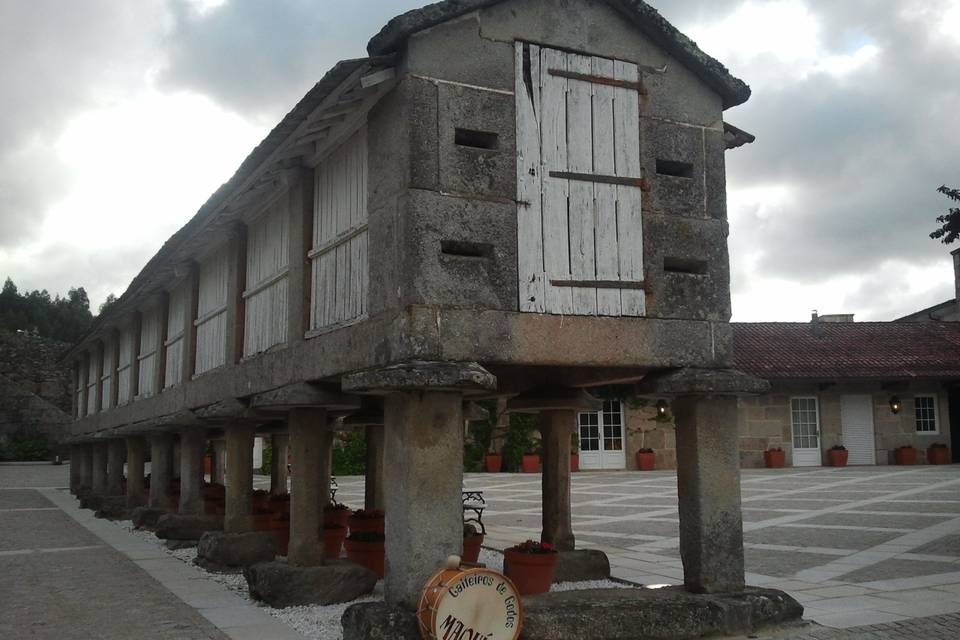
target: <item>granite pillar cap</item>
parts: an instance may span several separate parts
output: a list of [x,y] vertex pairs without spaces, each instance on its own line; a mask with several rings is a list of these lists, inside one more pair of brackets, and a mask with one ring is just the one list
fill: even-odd
[[508,412],[515,412],[530,413],[554,410],[585,411],[598,411],[602,409],[603,402],[592,395],[584,389],[576,388],[550,388],[532,391],[511,398],[507,402],[506,408]]
[[770,382],[734,369],[716,369],[682,368],[651,373],[638,383],[635,388],[638,395],[643,395],[669,397],[702,395],[707,396],[747,396],[764,394],[770,392]]
[[342,381],[343,392],[382,394],[393,392],[446,391],[466,393],[496,390],[497,381],[495,376],[475,362],[423,361],[412,361],[380,368],[361,371],[343,376]]
[[297,408],[322,408],[332,411],[354,411],[361,407],[361,399],[321,385],[307,382],[298,382],[257,394],[249,398],[249,409],[264,411],[285,411]]

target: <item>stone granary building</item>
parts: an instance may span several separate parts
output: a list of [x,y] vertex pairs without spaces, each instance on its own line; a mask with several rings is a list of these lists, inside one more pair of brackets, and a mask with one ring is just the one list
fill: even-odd
[[578,411],[596,404],[584,390],[594,385],[636,383],[641,394],[671,398],[677,422],[681,532],[686,587],[693,592],[742,592],[744,585],[735,396],[767,389],[765,383],[732,370],[724,152],[753,138],[723,121],[724,110],[747,101],[750,89],[640,0],[448,0],[394,18],[368,43],[369,58],[340,61],[269,134],[237,171],[144,267],[115,306],[69,354],[76,366],[76,487],[116,493],[125,456],[128,495],[140,495],[147,442],[153,465],[150,502],[163,507],[173,439],[181,441],[180,511],[198,510],[201,451],[210,438],[226,440],[226,533],[251,530],[250,451],[256,433],[288,434],[293,470],[289,564],[304,567],[322,564],[317,535],[327,494],[331,430],[363,426],[368,436],[367,506],[386,512],[386,597],[388,604],[413,606],[427,577],[462,545],[461,503],[464,403],[472,398],[508,397],[511,410],[541,413],[544,456],[542,538],[573,554],[569,485],[569,449]]

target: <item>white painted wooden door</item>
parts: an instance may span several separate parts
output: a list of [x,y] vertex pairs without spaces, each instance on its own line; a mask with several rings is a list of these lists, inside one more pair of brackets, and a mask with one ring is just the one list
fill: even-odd
[[792,464],[797,467],[812,466],[821,466],[822,462],[818,399],[814,397],[791,398],[792,460]]
[[605,401],[601,412],[581,412],[578,417],[579,425],[580,469],[624,469],[626,465],[623,431],[623,415],[621,403],[617,401]]
[[876,464],[876,459],[872,397],[868,395],[843,395],[841,399],[841,420],[843,444],[848,449],[848,465],[871,465]]
[[585,315],[642,316],[645,312],[642,238],[639,139],[639,78],[637,64],[565,52],[520,42],[516,43],[516,68],[519,309],[526,312]]

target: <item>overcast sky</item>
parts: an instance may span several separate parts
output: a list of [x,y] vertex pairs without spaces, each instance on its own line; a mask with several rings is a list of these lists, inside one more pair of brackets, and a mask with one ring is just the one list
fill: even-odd
[[[269,130],[337,59],[364,56],[366,41],[392,16],[427,0],[85,0],[0,0],[0,279],[9,275],[19,287],[63,293],[71,286],[86,286],[95,308],[111,291],[118,295],[168,236],[186,222]],[[727,153],[734,320],[808,320],[812,308],[824,313],[856,313],[859,320],[885,320],[953,297],[953,276],[947,248],[927,237],[948,201],[934,191],[941,184],[960,185],[960,0],[662,0],[651,4],[754,88],[751,102],[727,112],[726,120],[757,135],[756,144]]]

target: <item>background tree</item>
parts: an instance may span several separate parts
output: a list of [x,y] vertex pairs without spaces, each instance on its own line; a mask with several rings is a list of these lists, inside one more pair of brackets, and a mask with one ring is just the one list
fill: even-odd
[[78,341],[90,328],[93,318],[89,308],[89,297],[83,287],[71,288],[64,299],[58,295],[52,298],[46,290],[27,291],[21,294],[12,280],[7,278],[0,293],[0,331],[29,331],[45,337],[71,343]]
[[[938,217],[937,221],[941,226],[929,235],[934,239],[939,239],[945,244],[949,244],[956,240],[960,235],[960,207],[950,207],[947,213]],[[952,201],[956,202],[960,202],[960,189],[950,188],[944,185],[937,189],[938,192],[943,194]]]

